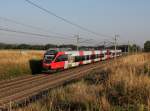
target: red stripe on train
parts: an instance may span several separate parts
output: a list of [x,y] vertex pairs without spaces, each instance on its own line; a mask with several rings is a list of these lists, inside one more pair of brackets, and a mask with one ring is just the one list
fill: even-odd
[[105,59],[110,59],[110,51],[111,50],[107,49],[107,58]]
[[102,52],[100,49],[100,55],[99,53],[100,62],[102,60],[101,56]]
[[[92,51],[92,55],[95,55],[95,51]],[[90,58],[92,63],[93,61],[94,63],[94,59]],[[91,55],[91,57],[92,57],[92,56]]]
[[[79,56],[83,56],[84,55],[83,51],[79,51]],[[78,64],[82,65],[83,63],[83,61],[79,61],[81,62]]]

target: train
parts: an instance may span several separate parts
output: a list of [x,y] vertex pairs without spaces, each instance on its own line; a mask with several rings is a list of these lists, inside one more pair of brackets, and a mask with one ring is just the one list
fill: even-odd
[[114,58],[115,56],[118,57],[122,55],[122,51],[117,49],[115,54],[115,50],[108,49],[106,50],[99,50],[83,51],[64,51],[56,49],[49,49],[51,50],[47,50],[44,55],[42,63],[43,71],[44,72],[51,72],[67,69],[83,65],[88,64],[89,64],[100,61],[108,60]]

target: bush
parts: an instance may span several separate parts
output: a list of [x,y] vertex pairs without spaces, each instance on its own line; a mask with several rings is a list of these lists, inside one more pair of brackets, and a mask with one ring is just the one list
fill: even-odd
[[[84,79],[86,83],[91,84],[96,84],[94,85],[101,84],[103,83],[103,84],[107,82],[108,78],[109,78],[110,70],[103,70],[99,72],[92,72],[85,77]],[[94,73],[94,75],[92,74],[91,73]]]
[[146,52],[150,52],[150,41],[146,41],[144,44],[144,51]]

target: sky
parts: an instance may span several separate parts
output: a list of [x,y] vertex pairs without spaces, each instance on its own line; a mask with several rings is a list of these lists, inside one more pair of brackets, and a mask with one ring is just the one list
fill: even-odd
[[[113,41],[116,34],[120,36],[117,39],[118,44],[127,44],[128,40],[131,44],[135,43],[142,46],[146,40],[150,40],[150,0],[29,0],[60,16],[70,21],[86,28],[99,34],[100,35],[95,35],[89,32],[82,30],[55,17],[35,7],[28,3],[24,0],[0,0],[0,28],[5,28],[13,30],[28,32],[45,35],[51,35],[51,37],[44,38],[31,35],[19,34],[17,33],[7,32],[0,30],[0,42],[7,43],[12,43],[41,44],[45,44],[49,43],[58,44],[76,44],[76,40],[75,35],[79,35],[81,42],[90,39],[87,43],[80,43],[83,45],[94,45],[101,44],[105,41]],[[10,19],[27,25],[31,25],[38,28],[35,29],[27,27],[4,20],[2,18]],[[101,35],[107,35],[107,37]]]

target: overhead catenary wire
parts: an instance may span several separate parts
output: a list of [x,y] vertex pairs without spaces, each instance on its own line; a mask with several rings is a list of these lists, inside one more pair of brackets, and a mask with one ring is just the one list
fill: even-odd
[[88,43],[93,41],[93,39],[86,39],[83,41],[78,42],[80,43]]
[[[0,30],[0,32],[3,31],[7,33],[1,33],[0,38],[21,38],[26,39],[32,38],[35,39],[33,38],[38,39],[44,40],[44,38],[48,39],[52,39],[49,37],[44,37],[31,35],[25,34],[22,35],[22,33],[15,33],[8,31]],[[3,36],[4,35],[6,36]]]
[[[20,34],[16,34],[8,33],[2,33],[0,37],[1,38],[9,38],[10,39],[11,38],[16,39],[20,39]],[[36,40],[40,40],[38,39],[43,40],[44,40],[43,37],[37,37],[33,36],[29,35],[31,36],[24,35],[23,37],[22,35],[23,39],[27,39],[28,41],[29,38],[33,38],[34,39],[35,37]],[[46,39],[50,39],[52,38],[48,38]],[[32,42],[31,40],[30,42]],[[22,40],[22,39],[21,38],[21,40]]]
[[[58,39],[64,39],[64,40],[68,39],[72,40],[76,38],[73,36],[69,37],[71,38],[59,36],[53,35],[48,35],[37,33],[28,32],[24,31],[16,30],[8,28],[4,28],[3,26],[0,26],[0,31],[2,31],[14,33],[28,35],[30,35],[25,37],[32,38],[36,38],[45,39],[43,38],[49,39],[53,38]],[[79,38],[85,40],[83,41],[79,41],[79,43],[90,43],[95,40],[91,39],[89,39]]]
[[72,38],[68,38],[54,35],[49,35],[37,33],[28,32],[16,30],[11,29],[7,28],[2,28],[0,25],[0,30],[3,31],[8,32],[17,33],[21,34],[28,35],[36,36],[44,38],[52,38],[65,39],[73,39],[73,36]]
[[108,35],[98,33],[94,31],[82,26],[71,21],[63,17],[59,16],[53,12],[49,10],[46,10],[48,9],[41,7],[43,6],[38,5],[35,3],[29,0],[25,0],[25,1],[34,6],[38,8],[51,15],[54,16],[59,19],[63,21],[76,27],[80,29],[93,34],[101,37],[110,37],[108,38],[112,37],[111,38],[113,37]]
[[[6,42],[10,43],[14,43],[14,40],[16,44],[25,44],[23,43],[27,44],[30,43],[28,44],[39,45],[43,45],[50,44],[57,45],[61,45],[64,43],[60,42],[61,40],[60,41],[56,41],[52,40],[52,38],[47,37],[43,37],[28,35],[24,35],[16,33],[11,33],[5,32],[7,33],[1,33],[1,32],[0,30],[1,35],[0,33],[0,38],[5,38],[1,40],[1,43],[8,43]],[[66,41],[66,44],[73,44],[73,42],[71,42],[71,43]],[[19,40],[19,42],[15,41],[18,40]],[[30,41],[25,41],[25,40],[29,40]],[[7,40],[3,40],[6,39],[7,38]],[[29,39],[33,38],[32,39],[32,40]],[[44,39],[45,38],[47,39]]]
[[[40,27],[35,26],[23,23],[12,19],[0,16],[0,20],[1,20],[15,24],[23,26],[29,28],[37,30],[40,30],[41,32],[41,30],[45,32],[51,31],[47,29],[44,29]],[[52,33],[63,36],[70,36],[66,34],[56,33],[58,32],[52,32]],[[85,41],[86,43],[93,40],[94,39],[85,39]],[[81,43],[85,42],[83,41],[81,42],[79,43]],[[83,39],[85,38],[81,38],[79,39]]]
[[50,32],[54,34],[60,35],[63,36],[61,35],[65,36],[69,36],[66,34],[62,34],[57,32],[53,32],[53,31],[47,29],[43,29],[43,28],[31,25],[20,22],[19,22],[15,20],[10,19],[5,17],[1,17],[0,15],[0,19],[4,21],[10,22],[14,24],[20,25],[24,27],[30,28],[31,29],[38,30],[46,32]]

